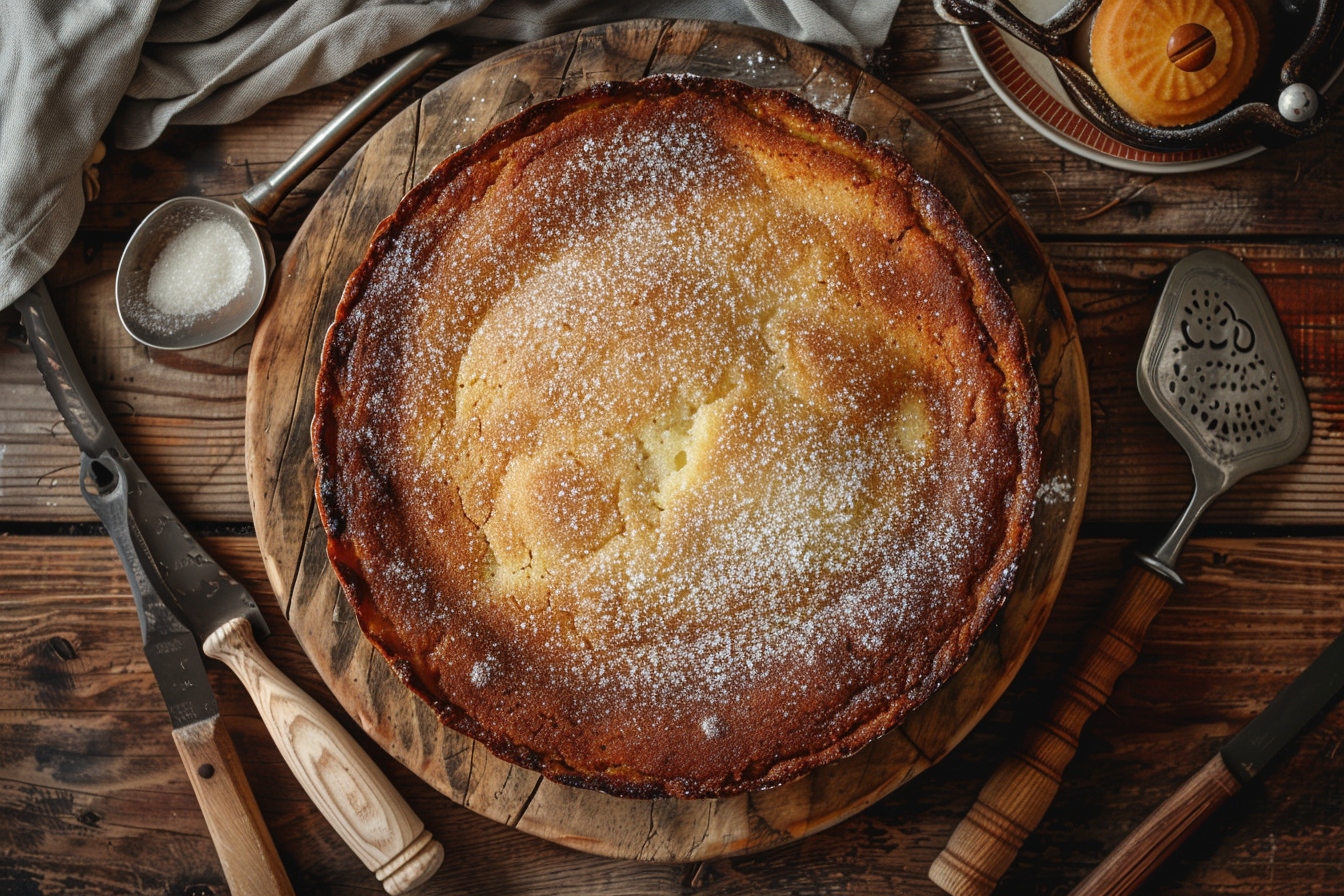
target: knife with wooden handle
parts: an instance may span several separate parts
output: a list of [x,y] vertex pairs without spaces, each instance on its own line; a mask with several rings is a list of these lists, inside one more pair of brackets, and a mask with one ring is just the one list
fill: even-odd
[[243,682],[292,772],[322,813],[390,894],[404,893],[428,880],[442,863],[443,849],[391,783],[335,719],[274,666],[256,643],[270,632],[249,592],[209,556],[158,495],[116,435],[86,381],[44,285],[40,283],[16,301],[27,337],[45,382],[84,457],[125,479],[125,522],[128,536],[118,546],[129,569],[128,552],[151,588],[179,621],[204,644],[206,653],[224,660]]
[[1344,634],[1337,638],[1244,729],[1122,841],[1120,845],[1073,890],[1070,896],[1128,896],[1185,841],[1220,805],[1258,774],[1263,767],[1344,688]]
[[137,556],[127,514],[127,477],[124,469],[109,452],[97,458],[82,454],[80,488],[87,502],[103,522],[117,548],[132,589],[141,626],[145,653],[168,708],[175,742],[200,805],[231,891],[260,896],[293,896],[294,893],[224,724],[193,636],[163,602]]

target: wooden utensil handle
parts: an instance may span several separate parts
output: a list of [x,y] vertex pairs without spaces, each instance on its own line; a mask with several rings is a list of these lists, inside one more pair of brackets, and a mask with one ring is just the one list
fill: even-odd
[[1127,896],[1136,890],[1217,807],[1240,789],[1240,782],[1233,775],[1220,754],[1215,754],[1211,760],[1185,783],[1122,841],[1120,845],[1073,890],[1070,896]]
[[443,849],[390,782],[344,728],[311,697],[283,674],[260,649],[246,620],[239,617],[218,628],[203,644],[204,654],[223,661],[243,682],[283,757],[313,802],[365,865],[375,873],[389,894],[402,894],[420,885],[433,875],[443,860]]
[[928,877],[953,896],[982,896],[991,892],[1011,864],[1025,840],[1039,824],[1057,792],[1065,768],[1077,752],[1079,734],[1088,717],[1107,700],[1118,677],[1134,663],[1147,628],[1174,588],[1172,583],[1145,568],[1134,566],[1127,571],[1103,617],[1085,632],[1079,655],[1067,675],[1046,720],[1030,729],[1019,752],[1002,763],[982,789],[974,806],[954,831],[948,843],[932,865]]
[[221,719],[217,716],[173,730],[173,737],[202,810],[231,892],[261,896],[295,896],[290,883],[248,783],[232,741]]

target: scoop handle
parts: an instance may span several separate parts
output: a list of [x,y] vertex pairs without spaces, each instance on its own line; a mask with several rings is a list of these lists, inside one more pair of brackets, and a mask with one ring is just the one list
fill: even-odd
[[234,618],[221,626],[204,640],[203,653],[224,663],[240,678],[283,757],[310,798],[354,852],[394,896],[408,891],[427,881],[443,863],[443,849],[382,772],[345,729],[310,696],[280,671],[260,649],[245,618]]
[[269,176],[244,192],[237,203],[253,222],[264,227],[283,199],[315,168],[350,137],[379,110],[435,63],[449,55],[452,49],[451,44],[443,41],[431,41],[420,46],[402,58],[354,98],[310,138],[285,162]]
[[1174,583],[1142,566],[1129,567],[1103,617],[1085,632],[1079,654],[1066,676],[1046,720],[1030,728],[1019,751],[1001,764],[982,789],[974,806],[954,831],[950,840],[929,869],[929,879],[954,896],[984,896],[992,891],[1012,863],[1025,840],[1039,824],[1057,793],[1064,770],[1077,752],[1080,733],[1087,720],[1108,699],[1119,676],[1134,664],[1148,626],[1171,594]]

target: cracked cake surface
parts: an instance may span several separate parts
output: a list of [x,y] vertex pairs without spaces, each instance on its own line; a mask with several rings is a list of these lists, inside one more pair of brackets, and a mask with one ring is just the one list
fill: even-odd
[[1029,532],[1039,466],[1037,391],[1016,312],[980,248],[946,200],[894,153],[865,141],[859,129],[790,95],[725,81],[664,76],[604,86],[534,106],[443,161],[380,226],[346,289],[324,347],[313,430],[318,496],[332,562],[365,634],[443,721],[506,758],[555,780],[626,796],[716,797],[780,783],[859,748],[901,721],[959,667],[1006,597]]

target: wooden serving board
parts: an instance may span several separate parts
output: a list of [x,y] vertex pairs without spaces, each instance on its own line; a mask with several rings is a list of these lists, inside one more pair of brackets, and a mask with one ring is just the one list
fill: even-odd
[[[1090,451],[1089,401],[1084,363],[1067,302],[1046,256],[1005,193],[966,150],[889,87],[841,59],[768,32],[724,23],[641,20],[565,34],[517,48],[482,63],[429,93],[381,129],[345,167],[313,209],[277,271],[271,298],[251,351],[246,420],[247,474],[256,530],[271,583],[298,639],[338,700],[373,740],[448,797],[487,817],[564,845],[608,856],[666,862],[698,861],[777,846],[835,824],[873,803],[947,754],[993,705],[1022,663],[1045,623],[1064,574],[1082,514]],[[846,116],[902,153],[948,197],[989,252],[1024,321],[1043,395],[1043,467],[1032,541],[1010,599],[963,669],[902,725],[855,755],[773,790],[718,800],[627,800],[559,785],[505,762],[438,722],[431,710],[405,688],[363,637],[325,558],[325,534],[315,511],[309,430],[322,342],[347,277],[361,259],[376,225],[437,163],[499,122],[540,101],[597,83],[675,72],[734,78],[756,86],[789,89],[822,108]]]

